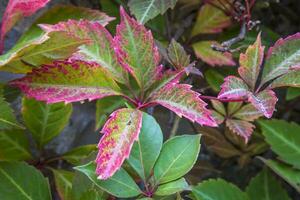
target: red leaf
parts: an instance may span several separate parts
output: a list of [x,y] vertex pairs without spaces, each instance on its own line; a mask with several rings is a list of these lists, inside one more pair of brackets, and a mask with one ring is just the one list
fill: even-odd
[[75,53],[70,60],[74,59],[77,60],[82,60],[86,62],[95,62],[97,63],[109,71],[111,76],[112,76],[118,81],[124,83],[125,81],[123,75],[124,70],[122,68],[119,64],[113,48],[113,39],[111,35],[102,25],[97,22],[82,20],[78,21],[74,20],[69,20],[66,22],[61,22],[55,25],[51,25],[45,24],[40,25],[46,32],[61,31],[67,32],[69,34],[81,39],[87,39],[91,41],[88,45],[82,45],[79,52]]
[[118,91],[119,89],[115,82],[111,77],[107,75],[106,71],[98,65],[79,61],[70,62],[64,61],[59,61],[49,65],[44,65],[40,68],[34,70],[23,78],[12,81],[11,85],[19,87],[27,96],[32,97],[40,101],[45,101],[48,103],[64,102],[66,103],[80,101],[87,99],[90,100],[99,99],[105,97],[105,96],[120,95]]
[[158,67],[160,59],[158,48],[155,46],[153,37],[151,31],[147,31],[145,27],[132,18],[128,16],[122,7],[121,7],[120,11],[121,15],[121,23],[117,26],[116,35],[114,39],[114,47],[120,64],[129,72],[134,76],[137,82],[142,89],[146,89],[150,87],[155,80],[159,73],[159,67]]
[[238,69],[239,74],[242,78],[249,86],[253,91],[255,88],[256,82],[260,71],[264,56],[264,46],[261,45],[261,38],[260,34],[259,34],[255,43],[254,44],[249,46],[245,54],[240,54],[240,58],[239,63],[240,61],[240,66]]
[[200,94],[191,90],[192,85],[184,84],[178,84],[174,82],[170,82],[172,83],[167,84],[159,90],[153,94],[150,100],[150,104],[159,104],[171,110],[181,117],[183,116],[193,122],[196,122],[202,125],[213,126],[217,125],[212,116],[210,111],[206,107],[206,103],[199,98]]
[[7,7],[3,15],[0,36],[0,54],[3,50],[4,40],[5,36],[10,29],[12,28],[14,24],[24,17],[25,17],[29,16],[33,14],[38,10],[46,5],[50,0],[9,0]]
[[101,132],[104,134],[100,141],[98,145],[99,151],[96,161],[97,165],[96,172],[98,176],[98,179],[107,179],[113,175],[121,166],[125,159],[128,158],[133,144],[138,138],[140,131],[142,123],[142,117],[143,113],[138,110],[124,108],[116,111],[112,113],[110,117],[105,124]]
[[232,100],[236,99],[247,98],[249,91],[249,89],[247,85],[245,84],[243,80],[237,77],[233,76],[229,76],[224,79],[225,81],[221,86],[221,90],[218,96],[219,99],[224,99],[224,98],[228,99],[232,99]]
[[236,120],[229,119],[227,120],[226,121],[226,126],[233,132],[241,136],[245,139],[246,143],[247,143],[255,127],[252,123],[246,122],[248,121]]
[[277,98],[275,93],[271,90],[268,90],[268,89],[261,92],[256,95],[250,94],[249,96],[249,100],[256,109],[257,109],[265,115],[265,117],[270,118],[271,118],[275,109],[275,106],[278,99]]

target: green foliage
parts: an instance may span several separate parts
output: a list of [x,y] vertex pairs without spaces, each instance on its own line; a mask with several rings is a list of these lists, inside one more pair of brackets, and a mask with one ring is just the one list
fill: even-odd
[[1,199],[6,200],[18,199],[19,200],[51,200],[50,187],[47,179],[43,177],[43,175],[38,170],[31,166],[23,162],[0,162],[0,187]]
[[265,169],[260,172],[257,176],[252,179],[247,187],[246,191],[250,199],[261,200],[290,200],[290,199],[287,194],[287,192],[283,189],[281,185],[275,178],[271,173],[271,172]]
[[297,168],[300,169],[300,135],[298,134],[300,130],[300,126],[293,122],[289,123],[283,120],[278,120],[274,119],[269,121],[262,120],[258,121],[262,128],[263,132],[262,132],[265,137],[267,142],[271,147],[274,152],[280,156],[280,159]]
[[59,134],[67,124],[69,120],[70,116],[72,112],[72,105],[70,104],[66,105],[62,103],[54,104],[45,104],[47,103],[37,101],[33,99],[24,98],[23,101],[22,113],[25,124],[32,134],[39,148],[46,144]]
[[143,117],[142,126],[139,138],[134,144],[129,158],[128,159],[129,164],[131,165],[142,179],[145,180],[149,177],[152,171],[154,165],[160,153],[162,147],[163,137],[161,129],[159,125],[152,116],[145,113],[144,112]]
[[97,179],[97,175],[95,174],[96,166],[94,162],[91,162],[87,164],[82,166],[75,167],[75,169],[83,173],[96,185],[105,191],[117,197],[125,198],[132,197],[139,195],[141,192],[140,190],[134,181],[125,170],[121,168],[121,169],[114,174],[110,179],[106,180],[101,180]]
[[215,180],[211,180],[205,181],[192,188],[193,195],[194,195],[196,200],[212,200],[210,199],[217,200],[249,200],[248,196],[237,187],[236,186],[221,179],[217,179]]
[[28,139],[25,134],[24,131],[18,130],[7,130],[5,131],[0,131],[0,159],[1,161],[14,160],[27,160],[31,158]]
[[155,195],[161,196],[165,196],[169,195],[189,189],[189,185],[188,184],[184,178],[182,178],[175,181],[170,182],[160,185],[155,193]]
[[54,175],[56,190],[57,190],[59,195],[62,200],[72,200],[72,192],[71,194],[72,188],[72,182],[74,177],[74,173],[72,172],[67,171],[63,170],[56,170],[52,169]]
[[10,106],[5,100],[2,95],[2,91],[0,88],[0,108],[1,112],[0,113],[0,130],[10,129],[15,128],[23,128],[17,121],[14,115],[13,111]]
[[164,143],[161,153],[154,167],[154,178],[157,183],[164,183],[169,182],[175,180],[179,178],[191,170],[191,169],[195,163],[199,153],[200,149],[200,135],[186,135],[182,136],[177,136],[172,138]]
[[96,151],[96,145],[92,144],[90,145],[85,145],[77,147],[63,154],[62,157],[65,160],[74,165],[80,165],[82,162],[82,160],[89,156],[93,151]]

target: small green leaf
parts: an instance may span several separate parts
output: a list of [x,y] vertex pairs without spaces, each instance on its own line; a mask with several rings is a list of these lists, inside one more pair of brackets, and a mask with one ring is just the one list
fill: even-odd
[[1,200],[51,200],[50,187],[47,179],[43,177],[43,175],[38,170],[31,166],[23,162],[0,162],[0,188]]
[[103,126],[106,120],[111,113],[118,108],[120,108],[126,102],[123,97],[117,96],[111,96],[96,101],[96,119],[95,129],[98,129]]
[[97,149],[96,145],[92,144],[90,145],[88,145],[80,146],[69,151],[63,154],[62,157],[64,159],[70,163],[74,165],[80,165],[83,159],[84,159],[94,151],[98,150]]
[[74,172],[67,171],[63,170],[58,170],[52,169],[54,176],[56,189],[59,195],[61,200],[72,200],[71,192],[72,190],[72,183],[74,176]]
[[169,46],[167,50],[168,58],[169,61],[173,66],[176,70],[180,70],[186,67],[190,64],[190,56],[189,56],[181,45],[173,39],[172,38],[171,44],[170,42]]
[[155,195],[161,196],[165,196],[177,193],[182,191],[190,189],[188,184],[184,178],[181,178],[181,179],[171,182],[160,185],[155,193]]
[[17,121],[13,113],[13,111],[9,105],[4,99],[2,96],[1,91],[0,89],[0,91],[0,126],[0,130],[10,129],[17,128],[23,128]]
[[93,161],[85,165],[75,167],[75,169],[83,173],[87,176],[88,176],[90,180],[103,190],[117,197],[121,198],[125,198],[134,197],[140,194],[141,192],[140,190],[134,181],[123,168],[119,168],[121,169],[115,173],[112,177],[106,180],[101,180],[97,179],[97,176],[95,172],[96,170],[96,166],[94,162]]
[[177,179],[181,177],[187,173],[193,166],[197,159],[200,148],[200,141],[201,135],[184,135],[182,136],[176,136],[164,143],[161,153],[154,167],[154,175],[156,183],[164,183],[172,181]]
[[211,101],[213,108],[221,114],[224,115],[226,115],[226,110],[223,103],[217,100],[211,100]]
[[38,147],[41,147],[47,143],[51,140],[61,132],[68,122],[72,111],[72,105],[70,104],[66,105],[62,103],[52,104],[48,104],[31,99],[23,98],[23,102],[22,113],[24,121],[26,125],[32,134],[38,145]]
[[128,4],[129,7],[132,14],[133,13],[134,14],[140,23],[144,24],[151,19],[152,19],[158,15],[161,14],[165,13],[169,8],[173,9],[176,4],[177,0],[130,0]]
[[268,170],[264,169],[257,176],[252,179],[246,189],[246,193],[247,193],[250,199],[257,200],[291,200],[288,196],[286,191],[284,190],[280,184],[275,178]]
[[133,167],[142,179],[146,180],[150,175],[154,165],[159,155],[160,151],[162,147],[163,139],[163,135],[161,129],[159,125],[153,117],[143,112],[143,119],[142,124],[141,131],[139,135],[139,139],[135,142],[132,148],[130,156],[128,160],[129,164]]
[[29,151],[29,144],[28,139],[23,131],[19,130],[8,130],[6,131],[0,131],[0,159],[1,161],[16,160],[27,160],[31,158],[31,155]]
[[300,192],[300,170],[294,168],[289,165],[282,163],[278,161],[272,160],[266,160],[262,158],[261,159],[262,161],[277,174],[281,177],[292,186],[299,192]]
[[195,196],[196,200],[250,200],[247,195],[243,192],[236,186],[232,184],[221,179],[210,179],[210,180],[202,182],[192,189],[193,195]]
[[262,129],[262,132],[265,137],[266,141],[271,147],[274,152],[279,155],[282,160],[294,166],[300,170],[300,136],[299,134],[300,130],[300,126],[293,122],[289,123],[283,120],[278,120],[274,119],[269,121],[265,120],[260,120],[259,123]]

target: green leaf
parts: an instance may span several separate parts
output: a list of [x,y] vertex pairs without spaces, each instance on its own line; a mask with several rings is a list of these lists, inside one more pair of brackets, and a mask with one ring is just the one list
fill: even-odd
[[246,193],[247,193],[250,199],[261,200],[291,200],[288,196],[286,191],[284,190],[280,184],[275,178],[268,170],[264,169],[259,173],[256,177],[252,178],[249,184],[246,189]]
[[286,100],[288,101],[292,100],[300,96],[300,88],[289,88],[287,89]]
[[293,67],[297,68],[298,66],[299,68],[300,60],[300,33],[296,33],[296,34],[289,36],[286,38],[282,38],[277,41],[274,46],[269,49],[265,62],[264,68],[262,76],[262,81],[261,85],[275,78],[283,75],[289,72],[290,71],[294,70]]
[[0,159],[1,161],[6,160],[4,161],[13,160],[27,160],[31,158],[31,156],[29,148],[29,141],[24,132],[25,131],[15,130],[7,130],[5,131],[0,131]]
[[[198,34],[207,33],[217,33],[222,31],[222,29],[227,27],[231,25],[231,18],[224,13],[224,11],[214,6],[207,3],[203,6],[201,8],[199,12],[198,13],[197,18],[192,31],[192,36],[194,36]],[[218,1],[213,2],[217,4]]]
[[155,195],[161,196],[165,196],[177,193],[182,191],[190,189],[188,184],[184,178],[182,178],[175,181],[163,184],[159,186],[155,193]]
[[217,71],[213,69],[207,69],[209,70],[205,71],[204,76],[208,84],[211,88],[213,91],[218,92],[220,91],[220,86],[221,86],[223,82],[225,77],[220,73]]
[[294,71],[287,72],[287,73],[274,80],[270,85],[271,88],[286,87],[295,87],[299,88],[300,86],[300,72],[299,70],[297,71],[294,70]]
[[283,120],[278,120],[274,119],[269,121],[265,120],[260,120],[259,123],[262,129],[262,132],[265,137],[266,141],[271,147],[274,152],[279,155],[282,160],[294,166],[300,170],[300,136],[299,134],[300,130],[300,126],[293,122],[289,123]]
[[193,195],[195,196],[196,200],[249,200],[248,196],[243,192],[236,186],[232,184],[221,179],[210,179],[199,184],[192,189]]
[[6,102],[1,93],[1,89],[0,92],[0,111],[1,109],[0,116],[0,130],[3,130],[17,128],[23,128],[17,121],[14,115],[13,111],[7,102]]
[[186,67],[190,64],[190,56],[189,56],[181,45],[173,39],[172,39],[171,43],[170,43],[168,48],[167,49],[167,54],[169,62],[171,63],[176,70],[180,70]]
[[197,57],[199,58],[208,64],[212,66],[224,66],[222,65],[229,66],[234,66],[236,65],[235,61],[234,61],[231,53],[227,52],[224,52],[226,53],[216,51],[211,48],[211,45],[218,45],[217,42],[213,41],[199,41],[201,42],[194,43],[192,46]]
[[74,172],[67,171],[63,170],[59,170],[51,169],[54,175],[54,177],[56,189],[59,195],[61,200],[72,200],[71,192],[72,190],[72,183],[74,176]]
[[72,105],[70,104],[66,105],[62,103],[52,104],[48,104],[31,99],[23,98],[22,106],[22,113],[24,121],[26,125],[32,134],[34,138],[37,143],[38,147],[41,147],[47,143],[60,133],[67,124],[69,120],[70,116],[72,112]]
[[135,170],[143,180],[147,180],[150,175],[154,165],[159,155],[160,151],[162,147],[163,139],[163,135],[161,129],[159,125],[153,117],[143,112],[143,117],[141,131],[138,140],[134,144],[132,148],[130,156],[128,160],[129,163]]
[[43,177],[43,175],[38,170],[31,166],[23,162],[0,162],[0,188],[1,200],[51,200],[50,187],[47,179]]
[[217,100],[211,100],[212,106],[213,108],[221,114],[224,115],[226,115],[226,111],[225,107],[223,103]]
[[172,181],[177,179],[181,177],[191,170],[197,159],[200,148],[200,141],[201,135],[184,135],[182,136],[177,136],[170,139],[164,143],[162,150],[158,159],[154,167],[154,175],[156,183],[160,183],[160,184]]
[[107,193],[106,193],[97,186],[84,174],[78,171],[76,171],[73,179],[72,188],[72,198],[75,200],[100,200],[107,199]]
[[83,173],[87,176],[88,176],[90,180],[103,190],[117,197],[121,198],[125,198],[134,197],[140,194],[141,192],[140,190],[134,181],[128,174],[124,169],[120,168],[120,170],[115,173],[112,177],[106,180],[100,180],[96,178],[98,177],[95,172],[96,168],[94,161],[82,166],[75,167],[75,169]]
[[62,155],[62,158],[66,160],[70,163],[74,165],[78,165],[81,164],[82,160],[84,159],[94,151],[98,150],[97,149],[96,145],[92,144],[90,145],[88,145],[80,146],[71,150],[67,152]]
[[278,161],[272,160],[266,160],[262,158],[260,159],[277,174],[281,177],[292,186],[299,192],[300,192],[300,170],[294,168],[289,165],[282,163]]
[[117,96],[110,96],[112,97],[107,97],[96,101],[96,118],[95,129],[98,129],[103,126],[109,115],[110,114],[115,110],[119,108],[124,105],[126,101],[125,102],[124,98]]
[[169,8],[173,9],[175,7],[177,0],[130,0],[128,4],[129,7],[132,14],[133,13],[134,14],[140,23],[145,24],[146,22],[160,14],[164,14]]

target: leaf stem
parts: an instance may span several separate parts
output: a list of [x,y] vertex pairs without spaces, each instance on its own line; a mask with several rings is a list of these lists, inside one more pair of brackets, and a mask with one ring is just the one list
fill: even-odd
[[211,96],[207,96],[201,95],[200,98],[205,99],[211,100],[215,100],[223,102],[239,102],[248,101],[244,98],[238,99],[222,99],[215,97]]

